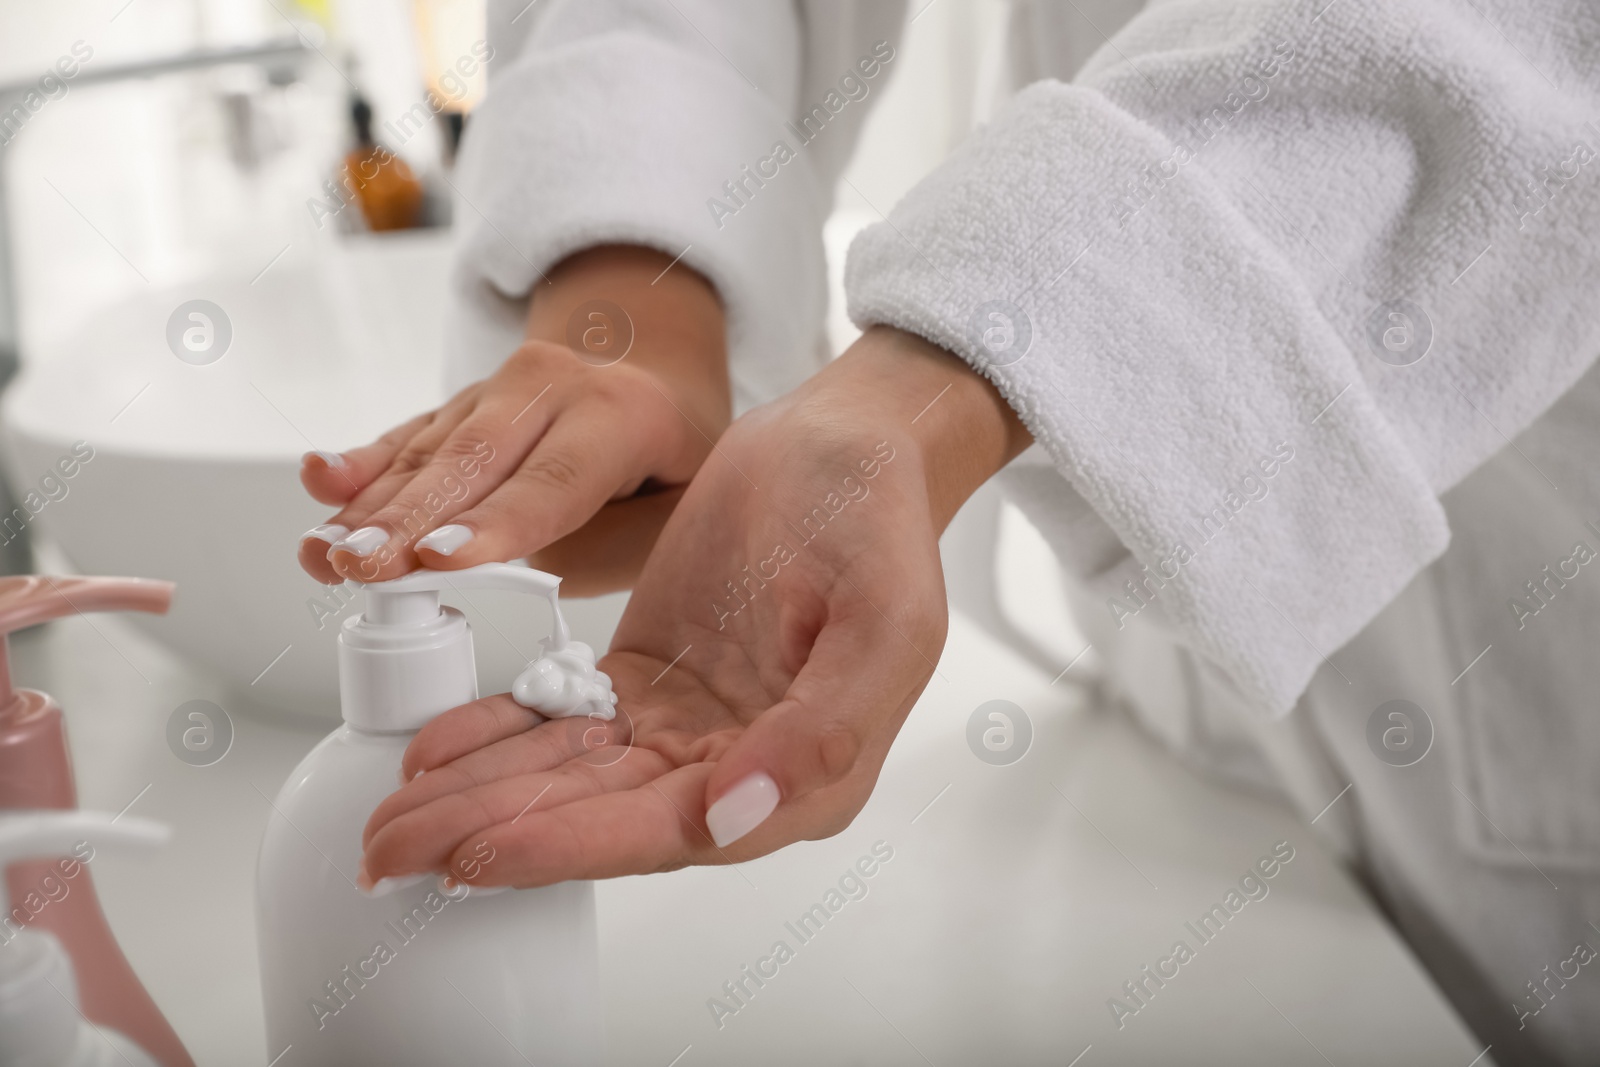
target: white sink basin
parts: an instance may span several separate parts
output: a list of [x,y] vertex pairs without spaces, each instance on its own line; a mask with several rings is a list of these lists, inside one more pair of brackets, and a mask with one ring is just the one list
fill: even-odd
[[[338,450],[369,441],[390,426],[440,402],[447,237],[425,234],[351,241],[298,262],[289,256],[255,280],[244,276],[149,292],[94,316],[62,351],[32,353],[3,403],[8,475],[22,491],[34,486],[81,439],[95,454],[32,522],[84,572],[174,579],[180,587],[170,616],[140,622],[167,644],[261,706],[326,719],[338,714],[334,636],[352,598],[333,594],[301,572],[294,558],[298,535],[327,518],[331,510],[309,499],[298,484],[299,456],[313,448]],[[502,690],[536,649],[536,636],[547,631],[546,611],[507,595],[483,593],[455,603],[477,618],[479,665],[485,691]],[[178,306],[195,298],[215,302],[230,319],[233,340],[222,358],[204,367],[184,363],[167,347],[167,320]],[[623,598],[611,597],[574,605],[572,620],[576,634],[600,648],[608,644]],[[340,612],[334,619],[312,607],[319,599]]]

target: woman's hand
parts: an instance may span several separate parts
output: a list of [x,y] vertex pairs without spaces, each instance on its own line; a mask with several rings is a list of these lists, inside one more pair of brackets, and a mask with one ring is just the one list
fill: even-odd
[[378,807],[367,826],[365,872],[371,879],[446,868],[473,884],[528,886],[746,860],[798,840],[830,836],[848,825],[866,801],[897,731],[932,674],[948,624],[937,537],[966,496],[1028,443],[1027,433],[991,386],[950,355],[906,334],[879,328],[793,395],[739,419],[696,476],[646,565],[602,668],[612,674],[620,709],[616,721],[544,720],[502,694],[447,712],[417,735],[404,758],[408,784]]
[[301,480],[312,497],[341,510],[301,540],[300,563],[323,582],[393,579],[419,566],[455,569],[552,550],[555,558],[536,562],[561,568],[568,594],[585,595],[630,585],[672,507],[731,417],[723,316],[715,293],[703,278],[659,252],[633,247],[604,247],[578,254],[557,267],[531,301],[527,341],[492,377],[466,388],[437,410],[410,420],[371,444],[332,457],[310,452],[303,461]]

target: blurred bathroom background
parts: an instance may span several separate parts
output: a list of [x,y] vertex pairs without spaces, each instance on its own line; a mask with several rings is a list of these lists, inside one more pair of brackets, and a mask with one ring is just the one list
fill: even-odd
[[[68,619],[15,640],[17,682],[51,691],[65,705],[83,809],[131,812],[170,823],[176,835],[158,858],[97,858],[93,874],[117,939],[198,1063],[267,1064],[253,926],[252,873],[271,794],[338,716],[333,637],[356,595],[317,586],[294,561],[298,535],[327,517],[295,478],[304,451],[351,447],[442,400],[443,315],[452,203],[450,144],[484,90],[484,0],[0,0],[0,368],[18,367],[0,397],[0,468],[15,502],[0,520],[0,561],[29,544],[38,570],[169,578],[179,585],[168,617]],[[944,670],[904,727],[871,800],[848,832],[743,864],[601,883],[597,890],[615,1063],[642,1063],[1303,1063],[1310,1039],[1336,1063],[1468,1063],[1480,1050],[1354,881],[1283,803],[1204,783],[1091,696],[1094,659],[1060,604],[1057,566],[1036,532],[986,488],[944,538],[953,617]],[[836,352],[854,337],[838,295],[845,248],[985,117],[1000,92],[1005,0],[921,0],[843,183],[826,236],[834,289],[829,332]],[[1303,856],[1247,927],[1207,957],[1211,972],[1125,1035],[1108,1022],[1106,998],[1275,842],[1292,839]],[[898,857],[840,935],[818,943],[736,1026],[712,1027],[704,1005],[779,929],[880,838]],[[472,594],[481,690],[504,691],[545,628],[511,594]],[[999,699],[1029,726],[1015,757],[997,762],[970,742],[972,717]],[[576,636],[603,648],[624,602],[618,595],[572,606]],[[196,755],[171,740],[195,701],[212,710],[216,751]],[[370,201],[355,202],[336,175],[378,157]],[[364,123],[383,151],[356,145]],[[510,16],[538,18],[538,0]]]
[[[6,484],[28,513],[0,531],[0,563],[25,568],[24,545],[66,554],[61,564],[90,573],[135,573],[179,581],[184,591],[170,617],[140,624],[256,702],[329,720],[335,714],[332,630],[352,594],[322,590],[299,572],[288,546],[326,512],[301,493],[292,474],[305,450],[348,448],[439,402],[454,144],[487,85],[486,5],[480,0],[75,0],[46,5],[5,2],[0,13],[0,366],[20,365],[0,407]],[[836,352],[854,337],[837,290],[850,236],[880,216],[978,120],[1002,48],[1005,3],[965,0],[921,11],[840,190],[827,238],[835,290],[829,325]],[[603,640],[623,601],[617,596],[586,606],[591,633]],[[95,455],[70,482],[50,472],[78,440]],[[985,494],[978,538],[991,539],[1002,521],[997,496]],[[525,651],[505,640],[483,671],[496,676]],[[217,627],[218,613],[232,603],[252,606],[233,626]],[[532,4],[499,18],[539,17]]]
[[[307,208],[351,148],[350,95],[357,86],[371,103],[379,141],[406,162],[448,215],[450,114],[469,114],[487,84],[484,63],[468,76],[455,70],[484,41],[485,0],[69,0],[45,5],[9,1],[0,6],[0,85],[25,93],[77,43],[93,55],[39,111],[3,126],[13,285],[20,307],[0,309],[0,338],[16,335],[31,362],[59,353],[93,313],[154,288],[311,263],[350,235],[353,222],[327,227]],[[841,227],[890,206],[975,123],[975,87],[989,84],[983,56],[1002,47],[1004,0],[931,5],[911,26],[911,45],[873,114],[871,129],[839,190]],[[285,49],[279,56],[90,84],[111,71],[276,45]],[[446,112],[419,127],[413,115],[431,94]],[[836,306],[841,341],[850,337]]]

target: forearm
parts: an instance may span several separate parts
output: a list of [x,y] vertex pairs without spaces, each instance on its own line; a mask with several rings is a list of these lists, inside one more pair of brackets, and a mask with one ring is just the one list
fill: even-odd
[[[853,320],[910,328],[992,372],[1064,479],[1059,496],[1039,495],[1063,559],[1173,574],[1174,559],[1205,558],[1187,581],[1166,582],[1162,610],[1177,637],[1230,677],[1252,707],[1287,714],[1330,649],[1342,647],[1443,551],[1450,537],[1439,495],[1528,424],[1593,364],[1594,317],[1573,313],[1600,278],[1591,241],[1600,199],[1578,174],[1594,157],[1581,96],[1557,90],[1537,70],[1582,70],[1583,38],[1517,27],[1509,0],[1492,0],[1483,12],[1349,0],[1316,13],[1292,2],[1255,4],[1241,23],[1226,0],[1152,7],[1072,85],[1040,81],[1016,96],[881,223],[853,241],[845,278]],[[1031,348],[993,360],[973,319],[1003,295],[1030,328]],[[1413,196],[1415,188],[1503,184],[1508,158],[1518,190],[1499,199]],[[1411,84],[1462,86],[1423,126],[1407,113]],[[1273,500],[1234,525],[1241,503],[1270,491]],[[1152,82],[1138,68],[1157,60],[1168,76]],[[1116,563],[1103,550],[1113,535],[1128,552]]]
[[[528,322],[519,306],[509,316],[506,295],[548,290],[546,279],[601,244],[643,246],[666,252],[640,280],[642,289],[682,252],[655,292],[690,268],[710,281],[734,325],[717,344],[745,362],[738,379],[753,401],[791,387],[822,316],[826,277],[820,237],[826,208],[814,190],[833,186],[832,178],[814,176],[813,152],[800,153],[735,222],[719,218],[706,206],[744,166],[771,154],[775,131],[798,107],[802,26],[799,5],[787,3],[726,4],[711,0],[678,1],[677,11],[654,0],[565,0],[542,3],[513,29],[538,21],[519,49],[497,56],[494,88],[475,111],[455,182],[469,211],[461,212],[455,288],[463,304],[457,382],[484,377],[516,345]],[[564,342],[566,314],[541,324]]]
[[867,422],[904,433],[915,445],[920,455],[934,527],[941,531],[969,496],[1033,442],[1028,430],[993,385],[955,355],[915,335],[886,326],[874,326],[805,388],[817,390],[825,400],[854,406]]

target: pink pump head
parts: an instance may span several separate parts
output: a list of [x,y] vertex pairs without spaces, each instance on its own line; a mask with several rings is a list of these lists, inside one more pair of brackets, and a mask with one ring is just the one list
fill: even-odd
[[8,644],[4,635],[71,614],[105,611],[137,611],[163,615],[169,608],[174,588],[171,582],[131,578],[88,577],[15,576],[0,578],[0,715],[4,715],[17,698],[11,681]]

